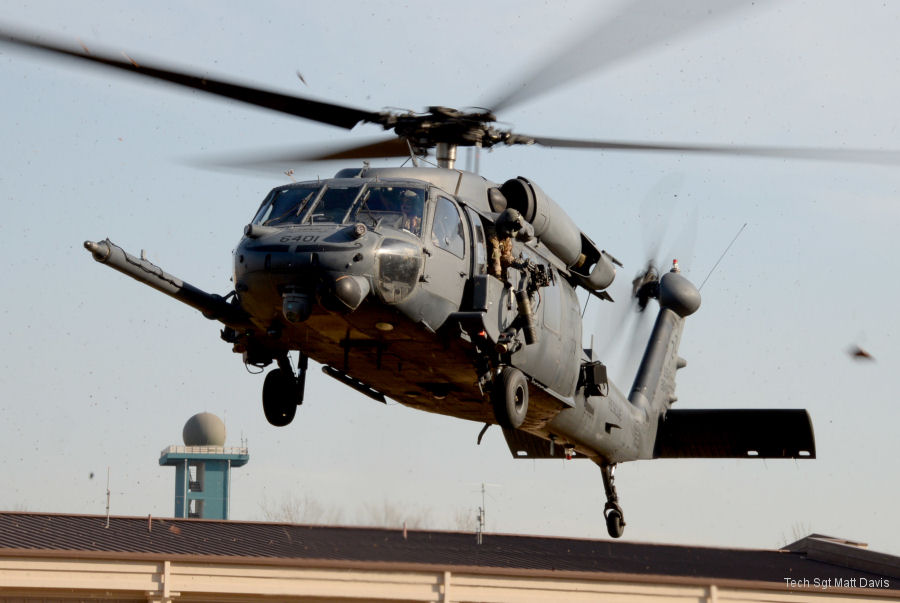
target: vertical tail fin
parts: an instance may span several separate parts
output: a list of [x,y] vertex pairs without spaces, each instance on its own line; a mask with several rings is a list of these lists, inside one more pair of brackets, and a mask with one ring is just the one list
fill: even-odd
[[685,364],[677,354],[685,318],[696,311],[700,304],[700,293],[687,279],[676,272],[667,272],[660,280],[658,289],[659,313],[629,396],[631,403],[649,413],[653,411],[660,412],[667,409],[674,400],[675,372]]

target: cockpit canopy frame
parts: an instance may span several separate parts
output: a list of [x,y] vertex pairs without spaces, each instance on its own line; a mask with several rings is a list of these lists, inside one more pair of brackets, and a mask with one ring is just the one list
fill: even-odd
[[421,232],[425,203],[430,191],[429,183],[410,181],[363,181],[355,179],[334,179],[316,182],[303,182],[277,187],[271,191],[261,205],[251,223],[255,225],[271,227],[317,224],[351,224],[360,222],[371,228],[383,225],[406,230],[418,236]]

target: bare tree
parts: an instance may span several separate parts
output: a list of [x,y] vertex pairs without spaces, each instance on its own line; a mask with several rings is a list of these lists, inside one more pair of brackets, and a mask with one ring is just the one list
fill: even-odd
[[792,527],[792,533],[793,541],[797,541],[813,533],[812,524],[808,522],[795,522]]
[[813,532],[812,525],[808,522],[802,522],[798,521],[793,523],[791,527],[792,535],[790,539],[782,535],[784,542],[782,546],[786,546],[800,540],[814,533]]
[[477,514],[475,510],[461,507],[442,521],[435,519],[431,509],[402,502],[391,501],[386,499],[379,503],[369,502],[351,512],[355,517],[348,520],[343,508],[321,502],[309,494],[299,495],[289,492],[279,500],[271,500],[264,494],[260,506],[264,520],[269,521],[303,524],[334,525],[344,525],[351,524],[400,529],[405,526],[410,529],[434,529],[441,524],[443,528],[474,532],[477,527]]
[[260,505],[264,518],[269,521],[275,521],[291,523],[320,524],[341,524],[343,516],[343,509],[335,506],[322,503],[314,499],[308,494],[301,496],[292,493],[288,493],[278,502],[271,501],[264,495]]
[[431,519],[431,512],[427,509],[412,507],[406,504],[400,504],[385,500],[381,504],[373,503],[366,505],[361,518],[361,523],[376,527],[400,528],[404,526],[413,529],[422,529],[433,523]]
[[455,511],[452,520],[452,526],[455,530],[470,532],[476,532],[478,525],[478,518],[476,510],[468,507],[458,507]]

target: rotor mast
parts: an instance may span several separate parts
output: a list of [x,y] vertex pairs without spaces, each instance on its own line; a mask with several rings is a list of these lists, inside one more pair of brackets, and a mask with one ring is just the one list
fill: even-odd
[[457,156],[457,146],[458,145],[446,142],[438,142],[435,147],[436,159],[439,168],[454,169],[455,163]]

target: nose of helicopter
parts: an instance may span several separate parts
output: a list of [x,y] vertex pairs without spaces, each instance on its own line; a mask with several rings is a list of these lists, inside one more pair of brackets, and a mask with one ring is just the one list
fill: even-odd
[[235,251],[235,282],[242,307],[261,316],[276,310],[282,321],[292,324],[305,322],[320,311],[338,314],[355,313],[369,297],[390,305],[400,303],[413,294],[424,266],[424,255],[420,241],[408,233],[383,227],[380,233],[369,231],[360,224],[337,228],[333,225],[305,225],[271,232],[252,233],[244,238]]

